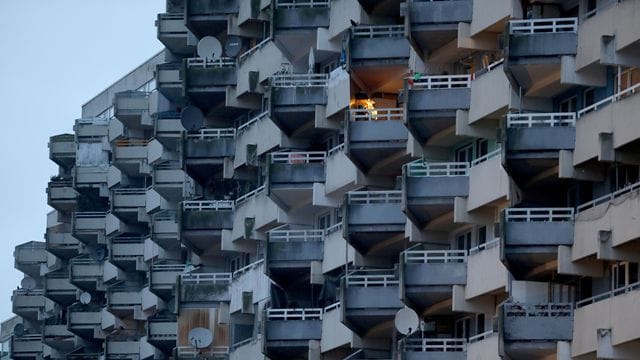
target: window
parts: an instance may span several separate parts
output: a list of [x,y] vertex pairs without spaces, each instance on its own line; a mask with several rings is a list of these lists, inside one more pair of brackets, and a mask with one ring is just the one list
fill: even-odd
[[487,235],[487,230],[486,226],[482,226],[478,228],[477,239],[478,246],[486,243]]
[[468,250],[472,247],[471,246],[472,233],[470,231],[457,235],[456,239],[457,241],[457,249],[460,250]]
[[638,263],[623,262],[619,262],[611,265],[611,287],[613,290],[623,288],[627,286],[638,282]]
[[485,155],[488,154],[488,140],[484,139],[481,139],[476,141],[476,155],[475,157],[476,159]]
[[585,13],[584,18],[589,18],[596,14],[597,6],[597,0],[586,0],[585,5]]
[[584,106],[582,107],[587,107],[593,105],[595,102],[595,89],[593,88],[589,88],[585,90],[584,89],[583,98]]
[[456,150],[456,161],[459,162],[471,162],[473,158],[473,144],[468,144]]
[[330,226],[331,222],[331,216],[329,212],[321,214],[317,218],[317,224],[316,222],[317,229],[326,229]]
[[569,98],[564,100],[559,103],[559,112],[575,112],[577,107],[577,96],[573,96]]
[[[640,82],[640,68],[632,67],[628,68],[618,67],[618,73],[614,81],[614,88],[616,93],[622,92],[631,87],[634,86]],[[627,93],[622,96],[628,96],[632,93]]]
[[482,313],[481,313],[476,316],[476,335],[478,335],[484,333],[485,325],[485,315]]
[[463,338],[468,339],[470,335],[471,325],[471,319],[470,317],[466,317],[455,321],[455,337],[458,338]]

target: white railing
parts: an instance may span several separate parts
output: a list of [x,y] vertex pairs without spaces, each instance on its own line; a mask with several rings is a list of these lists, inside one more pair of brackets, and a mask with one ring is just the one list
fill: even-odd
[[203,68],[210,68],[231,67],[235,66],[235,59],[227,57],[222,57],[217,59],[205,58],[187,58],[187,67],[190,68],[198,67]]
[[268,320],[280,320],[284,321],[293,320],[322,320],[323,310],[322,308],[307,308],[285,309],[278,309],[268,308],[266,314]]
[[309,152],[279,152],[271,153],[270,159],[272,164],[278,163],[295,164],[322,163],[326,161],[326,152],[322,151],[311,151]]
[[377,121],[400,120],[404,119],[404,108],[381,108],[379,109],[350,109],[350,121],[369,121],[373,120]]
[[328,78],[328,74],[278,74],[271,77],[271,85],[275,87],[326,87]]
[[578,118],[579,118],[590,112],[597,111],[601,107],[609,103],[613,103],[633,94],[640,88],[640,82],[626,89],[612,95],[606,98],[584,108],[578,111],[577,114]]
[[350,191],[348,194],[348,204],[373,204],[396,203],[400,203],[402,200],[402,192],[398,190],[396,191]]
[[325,231],[320,229],[308,229],[306,230],[273,230],[269,232],[269,240],[275,242],[297,242],[318,241],[322,241],[324,237]]
[[332,156],[338,153],[343,151],[345,146],[345,144],[344,142],[332,148],[327,151],[327,157]]
[[352,38],[370,38],[393,37],[400,37],[404,36],[404,25],[360,25],[358,26],[352,27],[351,32]]
[[480,252],[487,249],[492,248],[496,246],[500,243],[500,238],[496,238],[492,240],[476,246],[469,249],[469,255],[472,255]]
[[484,340],[498,334],[493,331],[494,330],[489,330],[489,331],[469,337],[468,342],[470,344]]
[[232,273],[188,273],[182,274],[180,276],[182,284],[207,285],[223,284],[227,284],[231,283],[232,277]]
[[506,303],[504,306],[504,312],[506,317],[568,317],[573,315],[573,305],[570,303],[556,303],[534,304]]
[[[16,289],[18,290],[14,290],[14,295],[25,296],[30,296],[34,297],[39,296],[43,296],[44,294],[44,290],[42,289],[34,289],[30,290],[24,289]],[[16,304],[17,307],[20,304]]]
[[276,0],[276,5],[275,3],[276,8],[324,8],[329,7],[330,0]]
[[603,196],[578,206],[576,210],[578,213],[601,204],[611,201],[623,195],[633,191],[640,190],[640,181],[618,190],[614,192]]
[[504,62],[504,58],[500,58],[502,59],[497,60],[490,64],[486,67],[479,70],[473,73],[472,80],[474,80],[485,74],[490,72],[497,67],[503,64]]
[[258,50],[263,47],[273,39],[271,37],[267,37],[261,41],[253,47],[245,52],[239,56],[238,61],[239,63],[243,61],[250,55],[254,53]]
[[202,357],[207,358],[207,356],[224,355],[229,353],[229,347],[221,346],[215,346],[209,347],[205,349],[198,349],[194,347],[188,346],[178,346],[176,348],[178,357],[182,359],[182,358],[186,358],[201,359]]
[[76,212],[73,216],[77,219],[96,219],[105,218],[106,216],[106,212]]
[[183,272],[185,268],[185,264],[153,264],[151,268],[152,272]]
[[405,264],[411,263],[415,264],[418,263],[423,264],[446,263],[463,263],[467,261],[467,250],[406,250],[404,253],[404,258]]
[[336,231],[341,230],[343,226],[343,222],[341,221],[329,227],[325,230],[326,234],[330,234]]
[[340,308],[341,304],[340,301],[339,301],[325,307],[324,309],[324,313]]
[[507,114],[507,128],[534,127],[568,127],[575,126],[576,118],[576,113],[572,112],[568,112],[564,113],[531,113],[511,114]]
[[620,295],[628,293],[640,289],[640,282],[635,282],[637,283],[630,284],[626,286],[611,290],[601,294],[596,295],[592,297],[578,301],[576,302],[575,307],[578,308],[598,302],[607,299]]
[[471,161],[471,167],[473,167],[485,162],[491,159],[496,157],[501,156],[502,151],[501,147],[496,149],[486,154],[485,155]]
[[578,22],[578,18],[549,18],[547,19],[538,19],[516,20],[510,21],[509,34],[527,34],[550,33],[556,33],[577,32]]
[[414,79],[413,86],[414,88],[418,87],[428,89],[440,89],[463,88],[469,88],[471,85],[471,75],[442,75],[434,76],[424,75],[417,79]]
[[461,339],[453,338],[405,338],[404,343],[404,351],[425,352],[461,352],[466,350],[466,339],[462,338]]
[[123,195],[146,195],[147,189],[145,188],[119,188],[113,190],[113,194],[114,196]]
[[235,204],[236,206],[255,196],[267,188],[263,185],[239,197],[235,200]]
[[363,287],[367,287],[380,286],[385,287],[398,285],[399,281],[394,270],[387,270],[369,269],[367,270],[357,270],[347,274],[346,277],[346,286]]
[[106,125],[108,124],[110,119],[109,118],[99,117],[88,117],[84,118],[76,119],[76,124],[81,125]]
[[469,163],[465,162],[454,162],[432,163],[425,163],[421,160],[418,160],[407,164],[407,175],[410,177],[445,177],[464,176],[468,176]]
[[254,124],[263,119],[267,118],[269,115],[269,111],[267,110],[263,112],[250,119],[250,120],[243,124],[238,127],[237,132],[238,133],[240,133],[246,130]]
[[189,139],[198,139],[202,140],[209,139],[234,138],[236,134],[236,128],[206,128],[200,130],[196,133],[188,134],[187,137]]
[[232,277],[235,278],[254,268],[258,266],[264,262],[264,259],[259,259],[261,260],[256,261],[237,270],[232,273]]
[[232,210],[234,207],[234,200],[192,200],[188,201],[183,201],[183,210],[186,211],[221,210]]
[[573,221],[574,217],[574,208],[510,208],[505,210],[505,220],[508,222],[548,222],[569,221]]

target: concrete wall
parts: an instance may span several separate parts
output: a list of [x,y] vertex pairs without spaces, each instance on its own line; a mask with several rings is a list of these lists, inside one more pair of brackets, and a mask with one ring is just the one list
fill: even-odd
[[515,35],[509,35],[508,58],[519,57],[554,56],[565,55],[575,55],[577,47],[577,34],[573,33],[536,33],[538,34]]
[[[236,92],[237,96],[241,96],[249,92],[264,92],[264,87],[258,86],[275,73],[281,69],[281,63],[289,63],[288,59],[276,45],[272,40],[238,63],[237,75],[237,83]],[[249,72],[258,72],[257,79],[252,76]]]
[[320,346],[323,353],[345,345],[349,345],[353,339],[353,334],[340,320],[340,308],[336,308],[323,314],[322,329],[322,334]]
[[322,335],[322,320],[290,320],[286,321],[280,320],[266,320],[266,340],[269,341],[304,340],[320,340]]
[[324,246],[322,241],[280,242],[276,242],[270,241],[268,244],[268,255],[267,259],[269,263],[281,261],[289,262],[290,261],[300,262],[311,261],[322,261],[323,257],[323,250]]
[[499,118],[510,109],[518,105],[517,99],[517,95],[513,90],[507,78],[502,65],[482,75],[473,80],[471,84],[471,95],[469,111],[469,125],[485,117],[495,119]]
[[269,172],[269,182],[272,184],[282,184],[284,185],[297,183],[301,183],[324,182],[325,178],[325,163],[288,164],[276,163],[270,165]]
[[233,157],[235,148],[234,139],[230,138],[223,138],[221,139],[214,139],[210,140],[202,139],[190,139],[186,142],[184,158],[214,158]]
[[467,278],[467,267],[466,263],[437,263],[433,264],[404,264],[404,282],[405,286],[421,286],[444,285],[462,285],[466,284]]
[[[341,231],[335,231],[325,236],[324,245],[324,258],[322,264],[322,270],[324,274],[340,267],[344,267],[345,261],[353,261],[355,256],[355,250],[349,245],[343,237]],[[346,251],[349,255],[345,254]]]
[[525,128],[507,128],[507,151],[546,150],[570,150],[575,147],[576,131],[574,127],[529,127]]
[[431,198],[452,198],[458,196],[466,197],[469,193],[469,176],[456,176],[452,177],[406,177],[406,190],[408,198]]
[[465,294],[466,299],[472,299],[478,296],[488,294],[498,290],[507,289],[509,276],[508,271],[500,260],[500,246],[495,246],[490,248],[469,256],[467,262],[467,276]]
[[395,59],[408,58],[409,50],[409,43],[407,39],[403,37],[398,37],[388,38],[381,37],[377,38],[355,38],[350,41],[351,46],[350,53],[352,61],[365,60],[372,60],[381,61],[384,59]]
[[328,194],[335,192],[350,186],[355,186],[362,174],[353,163],[348,159],[342,150],[327,157],[326,162],[326,168],[325,172],[326,176],[325,183],[325,192]]
[[523,17],[522,8],[519,1],[515,0],[474,0],[473,5],[471,27],[471,35],[473,36],[482,31],[494,31],[499,29],[492,29],[491,27],[500,22],[506,21],[510,18],[519,19]]
[[[352,0],[333,0],[331,2],[329,14],[330,16],[329,37],[333,38],[345,31],[351,29],[351,20],[361,24],[368,24],[368,15],[364,9],[356,2]],[[343,40],[338,38],[335,40]]]
[[385,287],[375,286],[373,287],[348,287],[345,291],[345,300],[346,304],[343,304],[346,309],[354,308],[359,309],[367,308],[372,309],[392,309],[405,307],[400,298],[398,286],[393,286]]
[[235,142],[234,169],[246,164],[247,157],[247,145],[252,144],[257,145],[257,155],[259,156],[264,154],[268,151],[278,146],[286,148],[289,143],[288,139],[275,124],[269,118],[265,118],[258,121],[242,132],[237,135]]
[[348,218],[348,225],[389,225],[400,224],[404,226],[406,220],[406,216],[401,210],[401,204],[397,203],[393,204],[353,204],[349,205]]
[[231,86],[237,83],[236,66],[228,67],[209,67],[205,68],[197,67],[186,67],[184,80],[183,78],[185,91],[190,91],[192,87],[198,88],[202,87],[219,86]]
[[270,293],[270,279],[265,275],[264,262],[245,272],[238,277],[233,279],[233,281],[229,287],[231,297],[229,307],[229,313],[231,314],[241,310],[242,308],[242,302],[243,292],[252,292],[253,303],[255,304],[269,297]]
[[365,121],[349,122],[349,142],[363,142],[386,141],[398,141],[407,140],[408,136],[408,130],[401,121],[391,120],[386,121]]
[[469,192],[467,204],[467,211],[471,211],[479,208],[485,205],[501,199],[507,200],[509,196],[510,186],[510,178],[502,166],[501,157],[495,157],[471,168],[469,172]]
[[302,28],[307,28],[314,29],[318,27],[329,27],[330,19],[330,12],[329,8],[279,8],[281,9],[276,9],[273,20],[277,30],[298,30]]
[[464,109],[469,109],[470,105],[471,90],[468,88],[436,89],[422,89],[418,88],[409,91],[408,104],[408,110],[411,111],[447,110]]
[[472,0],[454,0],[452,1],[414,1],[410,2],[410,10],[409,14],[412,27],[425,24],[439,24],[448,23],[469,22],[472,18]]
[[496,334],[483,340],[468,344],[467,347],[467,360],[501,360],[500,353],[499,336]]
[[[330,73],[329,79],[327,83],[327,95],[326,116],[330,117],[337,114],[341,110],[346,109],[349,105],[351,97],[351,92],[350,85],[351,81],[349,73],[346,70],[339,68]],[[333,10],[333,3],[332,8]]]
[[503,224],[505,237],[504,242],[506,246],[534,246],[557,245],[572,245],[574,237],[574,223],[571,221],[560,221],[556,222],[507,222]]
[[201,211],[185,211],[182,215],[182,230],[197,230],[201,229],[205,230],[220,229],[228,229],[232,228],[233,222],[233,211],[229,210],[203,210]]
[[298,105],[321,105],[327,103],[326,88],[324,87],[273,87],[271,93],[273,105],[277,106]]
[[522,316],[503,316],[504,336],[504,341],[538,341],[547,340],[551,341],[564,340],[571,340],[572,336],[572,322],[573,318],[571,316],[563,317],[546,317],[542,316],[538,317]]

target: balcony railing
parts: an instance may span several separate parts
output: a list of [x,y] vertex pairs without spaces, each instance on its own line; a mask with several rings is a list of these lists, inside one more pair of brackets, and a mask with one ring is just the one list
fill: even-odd
[[322,308],[307,308],[285,309],[278,309],[268,308],[266,314],[267,320],[280,320],[284,321],[291,320],[322,320],[323,310]]
[[469,337],[468,342],[468,344],[470,344],[478,342],[486,339],[498,334],[493,331],[494,330],[489,330],[489,331]]
[[341,221],[327,228],[325,231],[326,234],[330,234],[337,231],[341,230],[343,226],[343,222]]
[[236,59],[232,58],[223,57],[218,59],[202,58],[191,58],[187,59],[187,68],[212,68],[231,67],[235,66],[235,60]]
[[505,317],[568,317],[572,316],[573,310],[572,304],[568,303],[556,303],[534,304],[506,303],[504,306]]
[[330,0],[276,0],[275,4],[276,8],[326,8],[330,6]]
[[566,113],[535,113],[513,114],[507,114],[507,127],[510,128],[546,127],[566,127],[575,126],[576,117],[576,113],[570,112]]
[[413,88],[422,88],[430,90],[435,89],[468,88],[471,86],[471,75],[444,75],[432,76],[424,75],[417,79],[413,78]]
[[393,37],[400,37],[404,36],[404,32],[405,28],[404,25],[361,25],[359,26],[352,27],[351,32],[352,38],[370,38]]
[[466,339],[462,338],[461,339],[453,338],[405,338],[404,343],[404,351],[423,352],[461,352],[466,350]]
[[153,272],[180,272],[184,271],[185,267],[185,265],[181,264],[153,264],[151,270]]
[[263,185],[239,197],[235,200],[235,206],[236,206],[257,195],[266,189],[266,185]]
[[272,86],[277,87],[326,87],[328,78],[328,74],[278,74],[271,77],[271,82]]
[[614,289],[601,294],[596,295],[586,299],[581,300],[576,302],[575,307],[578,308],[582,307],[604,300],[620,295],[628,293],[640,289],[640,282],[635,282],[637,283],[630,284],[626,286]]
[[210,128],[208,129],[201,129],[196,133],[188,134],[187,137],[189,139],[206,140],[211,139],[235,138],[236,134],[236,128]]
[[469,249],[469,255],[472,255],[480,252],[494,247],[500,244],[500,238],[496,238],[492,240],[476,246]]
[[232,273],[193,273],[189,274],[181,274],[180,276],[182,284],[205,285],[230,284],[232,277]]
[[232,273],[232,277],[235,278],[255,268],[261,264],[264,263],[264,259],[260,259],[235,271]]
[[273,242],[299,242],[318,241],[322,241],[324,237],[325,230],[317,229],[308,229],[306,230],[273,230],[269,232],[269,240]]
[[397,203],[401,203],[402,199],[402,191],[352,191],[348,193],[348,200],[347,198],[349,204],[376,204]]
[[551,33],[556,33],[577,32],[578,22],[578,18],[550,18],[546,19],[510,20],[509,34],[528,34]]
[[633,94],[640,89],[640,82],[626,89],[616,93],[606,98],[584,108],[578,111],[577,114],[578,118],[579,118],[590,112],[595,111],[602,107],[606,105],[620,100]]
[[[250,55],[256,52],[261,48],[263,47],[273,39],[269,37],[261,41],[253,47],[245,52],[239,56],[238,61],[240,63],[244,61]],[[328,3],[328,0],[324,0],[327,1]]]
[[271,153],[271,163],[273,164],[277,163],[294,164],[322,163],[324,163],[326,159],[326,152],[322,151],[314,151],[310,152],[279,152]]
[[496,157],[501,156],[502,151],[501,147],[496,149],[490,152],[485,155],[471,161],[471,167],[473,167],[485,162],[491,159]]
[[381,108],[379,109],[350,109],[350,117],[351,121],[369,121],[374,120],[378,121],[397,120],[404,120],[404,108]]
[[623,195],[640,189],[640,182],[632,184],[616,191],[593,200],[578,206],[576,210],[578,213],[601,204],[611,201]]
[[443,177],[464,176],[468,176],[469,164],[468,162],[457,162],[435,163],[426,163],[421,160],[418,160],[407,164],[407,175],[410,177]]
[[505,220],[508,222],[546,222],[569,221],[573,221],[574,217],[574,208],[511,208],[505,210]]
[[267,110],[250,119],[246,122],[240,125],[237,129],[237,133],[239,134],[243,132],[253,125],[261,120],[269,117],[269,110]]
[[113,194],[114,196],[123,195],[146,195],[147,189],[148,188],[119,188],[113,190]]
[[234,206],[234,200],[198,200],[194,201],[193,200],[189,201],[183,201],[183,211],[199,211],[212,210],[216,211],[223,210],[233,210]]
[[344,142],[332,148],[327,151],[327,156],[329,157],[339,153],[343,151],[345,146],[345,144]]
[[467,250],[406,250],[404,253],[404,260],[405,264],[411,263],[416,264],[452,263],[462,263],[467,261]]
[[399,281],[394,270],[365,269],[367,270],[358,270],[351,272],[346,275],[346,287],[369,287],[378,286],[385,287],[398,285]]
[[485,74],[490,72],[496,68],[504,63],[504,58],[501,58],[491,63],[486,67],[478,70],[479,71],[474,72],[472,76],[472,80],[474,80]]
[[139,139],[120,139],[115,142],[115,146],[118,147],[142,147],[146,146],[149,142],[149,140]]
[[189,346],[179,346],[175,348],[179,359],[192,359],[213,358],[217,355],[224,355],[229,354],[229,347],[221,346],[215,346],[209,347],[205,349],[199,349]]

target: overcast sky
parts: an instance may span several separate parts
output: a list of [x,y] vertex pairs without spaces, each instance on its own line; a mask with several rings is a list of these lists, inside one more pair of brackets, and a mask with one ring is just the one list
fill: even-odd
[[46,214],[52,209],[48,207],[45,191],[49,177],[57,172],[57,166],[48,159],[48,136],[72,131],[74,120],[80,116],[81,105],[160,50],[163,46],[156,38],[155,21],[157,14],[164,11],[165,0],[0,0],[0,108],[0,157],[2,176],[0,180],[0,291],[0,322],[12,316],[10,297],[23,275],[14,269],[13,252],[15,246],[30,240],[42,241],[46,226]]

